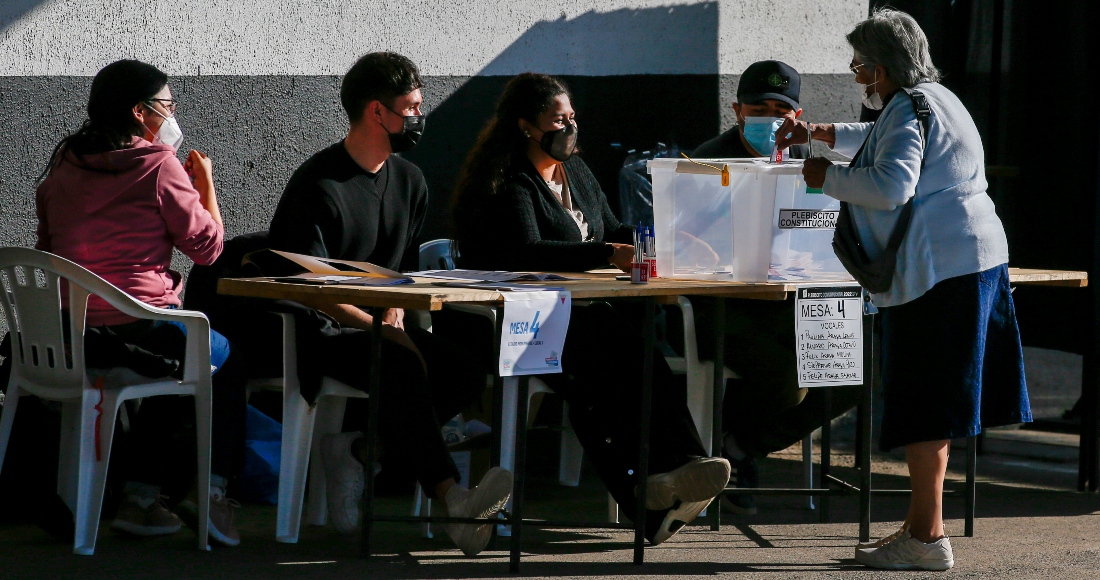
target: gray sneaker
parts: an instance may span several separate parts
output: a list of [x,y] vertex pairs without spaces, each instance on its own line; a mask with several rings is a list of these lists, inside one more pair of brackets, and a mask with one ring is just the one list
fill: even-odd
[[[211,495],[209,502],[208,533],[210,539],[224,546],[234,547],[240,544],[240,536],[234,525],[235,515],[235,510],[242,505],[236,501],[221,495]],[[187,526],[192,529],[198,531],[198,507],[196,502],[192,497],[181,502],[177,507]]]
[[[497,514],[507,503],[513,487],[513,477],[511,472],[495,466],[487,472],[472,491],[456,485],[448,491],[446,499],[449,516],[457,518],[490,518]],[[495,524],[486,523],[482,524],[472,523],[468,524],[447,524],[444,529],[448,535],[466,556],[473,556],[484,550],[491,538],[492,529]]]
[[182,528],[182,521],[177,515],[170,511],[164,501],[164,496],[160,496],[154,499],[128,495],[119,507],[115,518],[111,525],[111,529],[116,531],[139,536],[155,536],[175,534]]
[[672,508],[678,501],[684,503],[709,502],[722,492],[729,480],[731,471],[730,463],[725,458],[698,458],[672,471],[648,476],[647,484],[646,508],[650,510],[660,510]]
[[338,532],[348,534],[355,532],[359,524],[359,507],[365,485],[364,465],[351,453],[352,442],[362,436],[362,432],[348,432],[324,435],[321,441],[321,457],[326,479],[326,489],[329,517]]
[[953,565],[953,554],[949,539],[947,536],[930,543],[924,543],[912,537],[908,531],[904,531],[896,539],[877,548],[855,550],[856,561],[872,568],[895,570],[916,570],[941,571],[950,569]]

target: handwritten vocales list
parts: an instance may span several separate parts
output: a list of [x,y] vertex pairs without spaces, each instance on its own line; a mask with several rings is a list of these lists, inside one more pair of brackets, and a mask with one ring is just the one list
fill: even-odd
[[862,290],[858,287],[841,287],[799,288],[795,305],[797,356],[797,367],[800,387],[852,385],[863,384]]

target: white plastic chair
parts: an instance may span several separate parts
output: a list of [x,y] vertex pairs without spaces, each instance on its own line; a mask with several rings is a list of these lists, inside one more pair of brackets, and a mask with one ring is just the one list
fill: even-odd
[[[683,343],[684,357],[666,356],[665,359],[674,374],[686,375],[687,391],[687,405],[695,423],[700,440],[708,454],[712,455],[714,399],[712,379],[715,365],[710,361],[700,361],[693,308],[688,297],[678,296],[675,306],[680,309],[682,317]],[[609,495],[608,502],[608,520],[614,522],[619,522],[618,505]],[[728,368],[723,367],[724,379],[737,378],[736,374]],[[706,516],[706,510],[700,515]]]
[[[713,427],[714,400],[713,381],[714,365],[712,361],[700,361],[693,308],[687,297],[678,296],[676,306],[681,310],[683,322],[683,333],[684,357],[665,357],[675,374],[685,374],[687,381],[687,404],[697,428],[700,439],[707,452],[712,455]],[[724,366],[722,370],[724,379],[738,378],[735,372]]]
[[310,406],[301,393],[297,364],[296,327],[294,316],[288,313],[274,313],[282,317],[283,361],[283,377],[249,380],[249,389],[281,390],[283,394],[283,416],[276,530],[276,541],[283,543],[297,543],[300,531],[302,511],[306,496],[305,489],[307,469],[310,477],[306,521],[312,525],[323,526],[327,521],[327,491],[325,474],[320,458],[320,442],[323,435],[341,432],[347,398],[367,398],[368,394],[329,377],[324,377],[315,405]]
[[[20,397],[26,395],[62,402],[62,413],[57,492],[75,516],[74,554],[93,555],[99,525],[108,463],[119,406],[126,400],[163,395],[187,395],[195,397],[198,473],[198,490],[209,489],[211,422],[211,369],[208,319],[200,312],[155,308],[136,300],[90,271],[64,258],[37,250],[0,247],[1,307],[7,320],[12,338],[12,369],[5,405],[0,418],[0,465],[1,469]],[[84,356],[85,318],[89,294],[98,296],[125,314],[142,319],[182,322],[187,331],[183,381],[172,378],[149,379],[124,368],[96,371],[94,380],[86,371]],[[209,494],[199,492],[198,548],[208,550]],[[60,289],[60,279],[68,280],[70,342],[65,340]]]

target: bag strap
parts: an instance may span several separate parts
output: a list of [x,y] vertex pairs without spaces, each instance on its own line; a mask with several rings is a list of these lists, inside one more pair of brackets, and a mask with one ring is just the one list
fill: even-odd
[[[930,126],[931,108],[925,95],[919,89],[900,89],[910,98],[913,103],[920,129],[922,149],[921,169],[923,170],[925,159],[925,154]],[[869,132],[867,137],[857,152],[853,157],[850,164],[855,162],[862,154],[871,136]]]
[[[930,123],[931,109],[925,95],[917,89],[901,89],[913,102],[920,130],[922,148],[921,169],[923,173],[928,135],[930,131]],[[914,196],[909,199],[903,207],[902,211],[889,238],[885,249],[888,253],[898,251],[905,235],[906,235],[913,211],[913,201],[916,197],[914,192]],[[855,162],[863,152],[870,138],[870,132],[851,162]],[[848,212],[847,202],[841,202],[841,212]]]

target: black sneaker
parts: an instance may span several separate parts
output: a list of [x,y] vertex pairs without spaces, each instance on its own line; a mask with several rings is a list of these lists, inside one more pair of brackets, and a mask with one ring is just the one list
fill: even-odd
[[[730,485],[742,489],[759,487],[759,472],[755,459],[747,454],[742,460],[737,460],[722,452],[731,465]],[[722,494],[720,503],[724,510],[735,514],[748,515],[753,515],[758,512],[752,495],[738,494]]]

